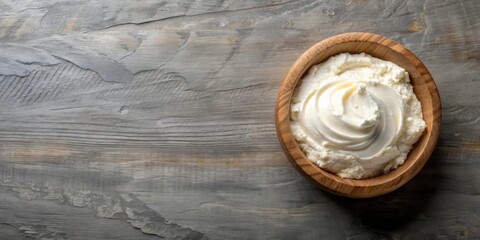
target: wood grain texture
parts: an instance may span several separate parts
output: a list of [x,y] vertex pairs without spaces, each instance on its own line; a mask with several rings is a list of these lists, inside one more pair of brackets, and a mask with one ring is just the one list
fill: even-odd
[[[197,0],[154,1],[104,0],[66,1],[62,0],[22,1],[0,0],[0,239],[155,239],[391,239],[480,239],[480,147],[480,106],[478,101],[480,58],[480,3],[475,0],[409,0],[375,1],[251,0],[243,1]],[[442,98],[442,130],[437,147],[423,170],[411,181],[396,191],[381,197],[365,200],[346,199],[326,193],[306,180],[291,166],[282,150],[275,133],[274,112],[275,101],[281,81],[297,58],[312,45],[333,35],[354,31],[373,32],[397,41],[417,55],[430,71]]]
[[[390,192],[402,186],[416,175],[425,164],[433,151],[438,139],[441,123],[441,103],[437,88],[430,74],[422,62],[410,51],[400,44],[385,37],[371,33],[354,32],[337,35],[321,41],[310,48],[298,58],[283,80],[278,93],[275,115],[277,135],[288,158],[297,169],[309,179],[323,187],[328,191],[340,195],[355,198],[363,198],[379,196]],[[309,161],[298,145],[291,130],[290,119],[291,98],[297,85],[298,85],[306,71],[311,67],[324,61],[331,57],[344,52],[355,54],[365,53],[378,58],[395,63],[408,71],[414,91],[422,106],[423,118],[428,126],[421,137],[411,150],[404,164],[387,174],[380,176],[362,180],[350,179],[345,179],[330,173],[316,166],[313,162]]]

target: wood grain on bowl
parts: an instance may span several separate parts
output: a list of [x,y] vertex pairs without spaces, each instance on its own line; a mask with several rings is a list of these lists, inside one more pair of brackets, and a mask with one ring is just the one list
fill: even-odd
[[[410,51],[400,44],[383,36],[370,33],[355,32],[337,35],[321,41],[309,49],[299,57],[289,71],[281,84],[277,98],[275,113],[276,126],[278,137],[283,149],[290,161],[297,170],[326,190],[339,195],[355,198],[363,198],[379,196],[390,192],[402,186],[416,175],[425,164],[433,151],[438,139],[441,122],[441,102],[437,88],[430,74],[422,62]],[[427,126],[426,130],[410,152],[404,164],[387,174],[367,179],[356,180],[352,179],[345,179],[323,170],[307,159],[295,140],[290,127],[290,105],[293,92],[298,83],[309,68],[326,60],[330,57],[344,52],[353,53],[366,53],[378,58],[392,62],[406,69],[409,73],[414,92],[422,106],[423,116]]]

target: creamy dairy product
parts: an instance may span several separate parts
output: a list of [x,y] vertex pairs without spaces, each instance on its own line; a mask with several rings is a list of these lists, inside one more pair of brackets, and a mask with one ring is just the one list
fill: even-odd
[[366,54],[353,54],[343,53],[328,59],[328,60],[311,68],[294,91],[291,106],[291,127],[298,144],[309,160],[325,170],[335,173],[344,178],[352,178],[359,179],[371,177],[386,173],[404,163],[408,153],[414,143],[418,140],[426,126],[422,114],[421,105],[414,93],[407,71],[391,62],[378,59]]

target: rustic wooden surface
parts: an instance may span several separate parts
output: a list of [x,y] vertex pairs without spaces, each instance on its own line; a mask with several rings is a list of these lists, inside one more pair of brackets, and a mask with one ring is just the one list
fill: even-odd
[[[476,239],[480,238],[480,41],[480,2],[476,0],[312,1],[220,1],[143,1],[83,0],[18,1],[2,0],[0,7],[0,239],[198,239]],[[396,40],[412,50],[428,67],[440,91],[443,107],[443,125],[439,143],[427,166],[408,184],[391,194],[376,199],[354,200],[333,196],[320,190],[301,176],[288,162],[276,138],[273,114],[276,94],[281,80],[296,58],[309,47],[326,37],[349,31],[374,32]]]

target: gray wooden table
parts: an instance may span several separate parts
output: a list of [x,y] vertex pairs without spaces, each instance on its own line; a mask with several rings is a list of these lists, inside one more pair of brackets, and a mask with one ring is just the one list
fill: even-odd
[[[361,0],[329,1],[232,1],[212,0],[200,1],[54,0],[44,1],[22,0],[2,0],[0,6],[0,239],[202,239],[480,239],[480,2],[476,0],[365,1]],[[329,36],[350,31],[366,31],[385,35],[407,46],[423,60],[437,83],[442,99],[444,118],[439,143],[427,166],[408,184],[392,194],[369,200],[351,200],[327,194],[306,180],[290,165],[277,142],[273,117],[275,98],[281,80],[296,58],[310,46]]]

